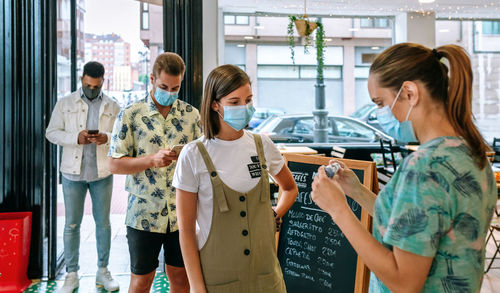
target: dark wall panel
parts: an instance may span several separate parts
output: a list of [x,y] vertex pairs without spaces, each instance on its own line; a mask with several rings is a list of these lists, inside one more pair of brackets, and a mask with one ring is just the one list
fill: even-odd
[[54,149],[50,147],[44,137],[45,128],[48,123],[48,114],[55,101],[55,55],[52,47],[48,46],[55,37],[55,1],[27,0],[0,0],[0,183],[0,212],[32,211],[33,215],[29,268],[28,273],[31,278],[40,278],[43,272],[43,246],[45,214],[45,206],[55,189],[50,180],[54,174],[51,167]]
[[185,60],[186,66],[186,72],[180,94],[181,99],[200,109],[203,90],[203,57],[202,28],[203,9],[202,0],[163,0],[164,6],[164,19],[163,23],[164,31],[164,47],[165,51],[174,52],[178,54]]

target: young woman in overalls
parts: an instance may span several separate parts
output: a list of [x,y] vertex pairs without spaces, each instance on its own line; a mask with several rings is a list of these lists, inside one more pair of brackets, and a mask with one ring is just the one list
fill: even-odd
[[[282,217],[294,203],[298,191],[292,175],[281,156],[279,151],[268,137],[254,134],[242,129],[247,125],[255,110],[252,105],[252,92],[249,78],[245,72],[233,65],[223,65],[213,70],[207,78],[201,111],[204,136],[185,146],[178,159],[173,185],[177,190],[177,209],[179,224],[181,248],[192,292],[246,292],[273,293],[286,291],[280,266],[277,258],[275,244],[276,218]],[[280,201],[273,212],[270,201],[269,182],[270,173],[282,190]]]

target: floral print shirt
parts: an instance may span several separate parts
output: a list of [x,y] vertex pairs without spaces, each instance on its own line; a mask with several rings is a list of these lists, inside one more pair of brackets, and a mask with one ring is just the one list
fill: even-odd
[[[380,193],[375,204],[373,232],[375,238],[385,246],[392,250],[394,246],[415,254],[434,258],[422,292],[478,292],[481,286],[484,267],[485,247],[485,237],[496,205],[497,189],[490,163],[481,171],[471,158],[468,147],[463,139],[458,137],[440,137],[423,144],[418,150],[406,158],[389,183]],[[384,284],[372,273],[370,284],[370,292],[390,292]]]
[[[166,118],[161,115],[150,96],[128,106],[120,112],[115,122],[108,156],[115,158],[127,157],[138,157],[157,153],[160,150],[179,144],[185,144],[201,136],[201,131],[199,111],[191,105],[180,100],[176,100]],[[159,233],[166,233],[168,224],[171,232],[178,231],[176,212],[176,205],[175,188],[171,185],[176,164],[175,160],[170,166],[159,168],[151,168],[141,172],[127,176],[125,189],[129,192],[126,220],[125,224],[134,229]]]

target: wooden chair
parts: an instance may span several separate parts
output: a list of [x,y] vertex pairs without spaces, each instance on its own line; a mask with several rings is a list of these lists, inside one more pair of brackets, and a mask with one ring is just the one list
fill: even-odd
[[492,257],[486,257],[485,260],[490,260],[489,264],[488,264],[486,269],[485,272],[486,273],[491,269],[500,269],[500,267],[492,267],[493,263],[496,259],[500,252],[500,238],[498,241],[495,237],[494,232],[496,231],[500,231],[500,217],[496,216],[494,216],[490,224],[488,235],[486,239],[486,246],[491,238],[495,247],[495,251]]

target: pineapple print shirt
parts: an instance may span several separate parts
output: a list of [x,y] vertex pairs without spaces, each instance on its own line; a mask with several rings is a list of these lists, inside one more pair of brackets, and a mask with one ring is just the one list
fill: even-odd
[[[185,144],[201,136],[200,118],[198,110],[192,106],[180,100],[176,100],[166,118],[161,115],[150,96],[128,106],[120,112],[115,122],[108,156],[115,158],[127,157],[138,157],[157,153],[161,149],[167,148],[179,144]],[[176,212],[176,205],[175,188],[171,185],[176,164],[175,160],[170,166],[159,168],[151,168],[135,174],[127,175],[125,188],[129,193],[125,224],[134,229],[159,233],[166,233],[168,224],[171,232],[178,231]]]
[[[418,255],[434,258],[422,292],[479,292],[484,268],[485,238],[497,199],[497,189],[492,170],[489,164],[482,170],[474,163],[464,140],[457,137],[440,137],[423,144],[418,150],[406,158],[389,183],[380,193],[375,204],[373,233],[376,239],[392,251],[394,246]],[[390,292],[372,272],[370,283],[370,292]]]

